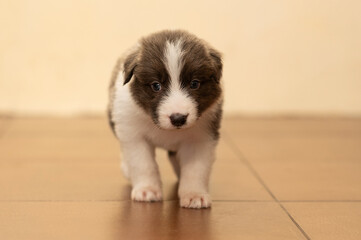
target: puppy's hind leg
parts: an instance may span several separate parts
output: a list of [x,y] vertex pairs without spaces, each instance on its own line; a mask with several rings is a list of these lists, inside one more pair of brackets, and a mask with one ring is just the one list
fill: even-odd
[[120,167],[122,171],[124,176],[128,179],[130,179],[129,168],[127,164],[123,159],[123,156],[121,155]]
[[171,163],[174,171],[178,179],[179,179],[180,175],[180,170],[179,159],[177,157],[177,152],[169,151],[168,152],[168,156]]

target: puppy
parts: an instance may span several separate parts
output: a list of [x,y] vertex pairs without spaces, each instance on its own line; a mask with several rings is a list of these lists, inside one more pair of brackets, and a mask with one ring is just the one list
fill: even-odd
[[179,180],[179,187],[178,192],[181,207],[192,208],[207,208],[211,206],[211,201],[208,191],[208,185],[211,167],[215,159],[215,150],[219,137],[219,130],[222,112],[222,88],[220,83],[222,72],[222,61],[220,53],[202,40],[185,31],[161,31],[143,38],[132,49],[119,59],[114,71],[110,87],[109,120],[111,126],[122,147],[122,168],[124,175],[130,179],[132,186],[131,198],[136,201],[162,201],[162,194],[161,181],[155,158],[155,147],[161,147],[168,151],[170,161]]

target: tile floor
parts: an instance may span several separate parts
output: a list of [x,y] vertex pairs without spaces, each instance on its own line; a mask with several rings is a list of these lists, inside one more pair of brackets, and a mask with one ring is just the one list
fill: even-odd
[[0,119],[0,240],[81,239],[223,239],[361,239],[361,119],[291,119],[227,118],[223,121],[222,135],[211,181],[212,208],[207,210],[179,209],[176,194],[176,179],[163,151],[158,151],[157,155],[163,180],[165,201],[161,203],[136,203],[129,201],[130,187],[119,171],[119,153],[118,144],[109,129],[105,118],[4,118]]

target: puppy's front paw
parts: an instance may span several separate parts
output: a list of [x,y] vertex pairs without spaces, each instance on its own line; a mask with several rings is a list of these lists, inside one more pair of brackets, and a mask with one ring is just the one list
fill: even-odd
[[161,201],[162,199],[162,193],[160,188],[148,186],[149,187],[136,187],[132,189],[131,196],[132,200],[146,202],[150,202]]
[[180,206],[186,208],[197,208],[195,209],[203,208],[207,208],[211,207],[211,199],[208,193],[197,193],[193,192],[191,193],[181,194],[180,199]]

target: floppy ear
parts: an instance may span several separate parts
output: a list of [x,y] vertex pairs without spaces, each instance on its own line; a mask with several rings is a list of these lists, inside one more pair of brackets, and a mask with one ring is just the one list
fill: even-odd
[[125,58],[124,65],[124,73],[125,79],[123,85],[127,84],[131,79],[133,75],[135,67],[137,66],[138,56],[138,52],[140,51],[136,51],[131,53]]
[[209,48],[209,53],[211,58],[214,65],[214,67],[216,71],[214,76],[217,83],[219,83],[220,80],[222,76],[223,65],[222,61],[222,57],[221,53],[216,50],[212,48]]

